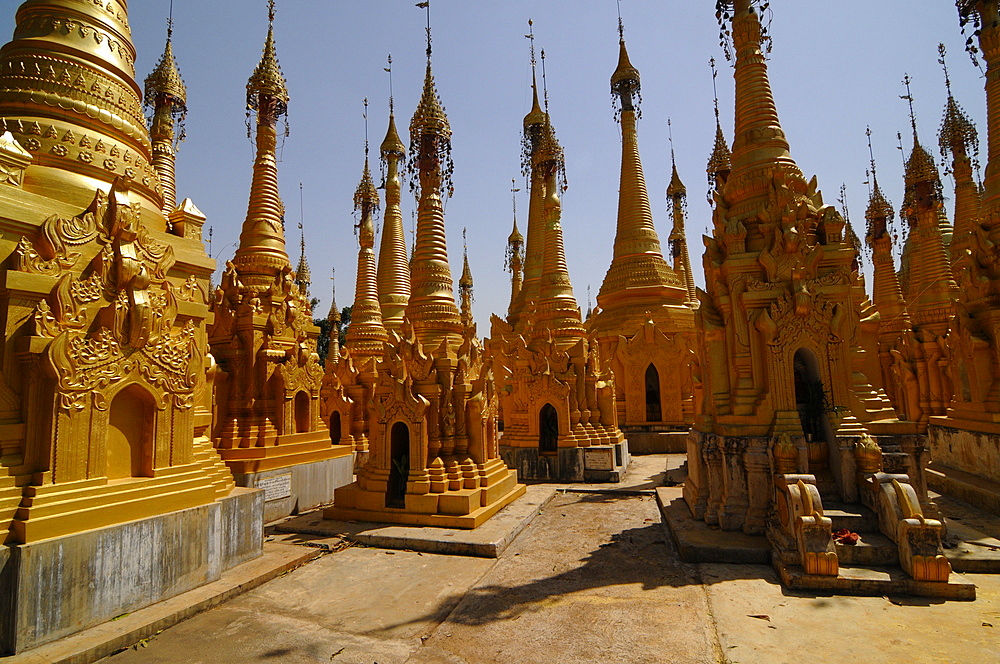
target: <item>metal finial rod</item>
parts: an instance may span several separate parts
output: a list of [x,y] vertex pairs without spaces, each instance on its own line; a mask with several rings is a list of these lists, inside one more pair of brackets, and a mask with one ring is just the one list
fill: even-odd
[[369,153],[369,146],[368,125],[368,121],[367,110],[369,102],[366,96],[363,100],[363,104],[364,108],[363,112],[363,116],[365,128],[365,155],[367,160]]
[[917,128],[914,110],[913,107],[913,98],[910,87],[911,79],[908,74],[904,73],[904,77],[902,81],[906,89],[906,95],[900,95],[900,98],[905,100],[908,102],[911,125],[915,141],[917,137]]
[[623,22],[621,14],[621,0],[616,0],[617,4],[618,18],[618,30],[620,41],[624,42],[624,33]]
[[275,0],[268,0],[268,10],[269,24],[273,25],[275,14]]
[[672,165],[675,165],[675,157],[674,146],[672,138],[672,125],[671,118],[668,117],[668,139],[670,147],[671,159]]
[[949,72],[948,71],[946,61],[946,46],[942,43],[938,43],[938,49],[939,57],[938,61],[942,68],[944,74],[946,89],[950,98],[952,96]]
[[712,57],[709,62],[712,73],[713,94],[714,102],[714,110],[717,121],[719,120],[719,108],[717,88],[717,83],[716,81],[718,73],[714,57]]
[[547,91],[547,87],[545,63],[545,52],[543,47],[540,52],[543,84],[543,95],[545,110],[547,114],[549,110],[549,101]]
[[902,142],[901,132],[897,132],[897,139],[898,143],[897,148],[899,150],[901,158],[903,162],[904,171],[906,167],[906,161],[905,154]]
[[391,52],[387,59],[388,67],[383,68],[385,72],[389,73],[389,89],[390,93],[389,98],[389,105],[390,115],[392,115],[394,111],[394,102],[392,82],[392,63]]
[[[300,194],[300,219],[299,226],[300,230],[303,229],[304,219],[304,203],[303,188],[303,184],[300,180],[299,186]],[[304,234],[303,236],[303,251],[304,249]]]
[[516,179],[512,177],[512,185],[511,190],[512,194],[512,198],[513,218],[516,225],[516,193],[522,190],[516,187]]
[[463,254],[467,256],[467,227],[463,227]]
[[846,183],[842,183],[840,189],[840,193],[838,201],[841,205],[841,209],[845,220],[850,223],[848,206],[847,201],[847,188]]
[[530,63],[533,71],[535,70],[536,64],[535,49],[533,29],[533,20],[529,18],[528,22],[529,28],[529,34],[525,35],[525,38],[529,39],[530,43]]
[[416,3],[416,7],[426,9],[426,40],[427,44],[426,49],[426,56],[429,63],[432,53],[432,49],[431,42],[432,44],[430,17],[430,0]]
[[876,170],[875,161],[873,153],[872,143],[871,138],[872,133],[869,125],[866,128],[866,133],[868,145],[870,156],[870,166],[872,178],[875,178],[876,174]]
[[209,226],[208,233],[208,238],[207,243],[209,246],[209,256],[210,260],[213,257],[212,252],[213,230],[213,226]]
[[172,19],[173,11],[173,0],[170,0],[169,7],[169,11],[167,25],[167,42],[171,41],[172,37],[173,29],[173,17]]

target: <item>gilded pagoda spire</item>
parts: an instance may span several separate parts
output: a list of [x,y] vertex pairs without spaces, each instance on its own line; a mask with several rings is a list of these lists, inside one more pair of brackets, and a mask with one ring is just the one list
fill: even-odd
[[735,55],[735,125],[732,149],[732,171],[727,180],[723,192],[727,205],[738,215],[737,210],[746,211],[747,217],[740,220],[747,229],[747,251],[760,251],[771,239],[770,230],[758,228],[755,218],[757,207],[753,201],[766,206],[771,195],[769,186],[760,184],[772,181],[774,174],[783,173],[786,183],[794,189],[806,191],[806,183],[800,170],[790,155],[788,142],[780,123],[768,75],[765,57],[761,47],[763,33],[760,18],[753,6],[758,0],[735,0],[732,21],[732,36]]
[[357,228],[359,247],[355,298],[351,314],[351,323],[347,330],[346,344],[352,357],[381,357],[387,334],[383,324],[376,281],[376,263],[374,249],[375,234],[373,216],[379,205],[379,197],[370,173],[367,144],[362,178],[354,195],[354,208],[362,215]]
[[975,126],[953,96],[945,58],[946,52],[944,44],[939,44],[939,62],[943,68],[947,97],[942,123],[938,134],[940,151],[943,157],[951,156],[951,170],[955,184],[954,234],[949,245],[949,255],[955,275],[959,273],[957,263],[968,254],[980,211],[980,191],[973,178],[973,170],[977,165],[979,142]]
[[[688,249],[685,228],[685,223],[687,199],[687,191],[678,174],[671,136],[671,158],[672,170],[671,179],[666,192],[673,222],[672,229],[668,239],[674,270],[682,280],[687,290],[686,304],[693,306],[698,302]],[[668,118],[668,127],[672,124]]]
[[22,3],[17,12],[14,39],[3,47],[0,60],[0,133],[9,130],[18,142],[34,155],[24,180],[24,190],[45,195],[58,191],[58,198],[73,207],[86,210],[99,187],[105,191],[120,177],[128,184],[130,198],[141,205],[142,221],[153,230],[165,230],[167,221],[162,213],[163,201],[157,174],[152,165],[152,146],[142,106],[143,94],[135,79],[136,51],[131,38],[127,4],[122,0],[111,2],[67,2],[63,0],[34,0]]
[[430,31],[428,27],[426,71],[422,95],[410,123],[410,151],[408,165],[411,175],[411,188],[418,191],[416,235],[410,267],[411,277],[411,292],[406,309],[406,317],[411,323],[418,340],[427,348],[435,348],[445,341],[460,344],[461,325],[460,314],[453,295],[453,280],[448,259],[442,195],[452,193],[451,128],[437,92],[432,71]]
[[707,165],[708,182],[711,189],[721,191],[727,180],[732,170],[732,155],[721,126],[716,80],[718,75],[714,58],[710,58],[710,63],[712,74],[714,97],[714,111],[716,126],[716,132],[714,146]]
[[340,359],[340,346],[339,341],[342,319],[341,313],[336,301],[335,267],[332,272],[331,281],[331,305],[328,313],[327,320],[329,324],[329,342],[325,367],[327,374],[331,372]]
[[527,308],[537,301],[544,257],[544,176],[534,168],[533,156],[536,152],[548,119],[539,102],[533,29],[533,21],[529,19],[529,34],[525,36],[530,40],[530,60],[532,75],[532,106],[523,119],[522,150],[522,170],[528,181],[529,202],[528,206],[525,250],[523,264],[523,277],[517,294],[513,298],[508,314],[508,322],[515,327],[519,324]]
[[[405,163],[406,149],[398,134],[394,114],[394,103],[390,90],[388,130],[380,148],[381,158],[386,167],[384,187],[385,191],[385,208],[382,221],[382,235],[379,251],[377,281],[383,323],[388,330],[400,330],[411,290],[409,259],[407,252],[401,207],[401,192],[400,169]],[[388,59],[391,89],[391,71],[392,59],[390,54]]]
[[175,60],[172,49],[172,38],[173,26],[172,17],[168,21],[168,28],[165,49],[157,65],[144,81],[144,106],[152,111],[150,130],[152,146],[152,166],[156,170],[162,190],[163,199],[162,212],[168,215],[176,206],[176,180],[175,171],[176,143],[184,137],[183,122],[187,112],[186,101],[186,89]]
[[941,226],[948,227],[944,214],[942,185],[935,161],[919,141],[916,119],[913,111],[909,76],[902,79],[908,93],[902,97],[909,102],[913,142],[911,152],[905,163],[905,187],[901,215],[909,226],[909,236],[903,251],[902,263],[907,283],[904,294],[914,324],[930,326],[937,334],[945,334],[950,324],[951,314],[958,288],[953,278],[946,247],[948,240]]
[[300,234],[300,257],[295,271],[296,275],[295,281],[303,294],[308,295],[311,284],[311,271],[307,259],[305,247],[304,232],[303,224],[300,222],[299,226]]
[[871,133],[870,128],[866,130],[869,142],[870,164],[870,173],[872,189],[865,215],[866,221],[866,235],[865,240],[872,252],[873,272],[873,302],[881,315],[880,328],[895,333],[911,328],[911,324],[894,264],[892,252],[893,246],[891,226],[894,215],[892,204],[884,196],[877,179],[875,159],[871,148]]
[[967,26],[971,27],[986,65],[985,82],[987,117],[987,160],[983,185],[982,206],[982,219],[993,235],[1000,221],[993,211],[1000,207],[1000,7],[995,0],[962,0],[956,3],[963,32]]
[[245,283],[253,287],[264,287],[272,281],[277,273],[291,265],[286,251],[284,232],[284,207],[279,195],[276,156],[277,120],[287,114],[288,95],[286,83],[277,60],[273,31],[274,15],[274,0],[269,0],[269,26],[262,57],[247,84],[247,110],[256,112],[256,154],[247,215],[242,227],[238,248],[235,255],[234,264]]
[[507,268],[511,273],[511,296],[508,311],[508,318],[513,312],[522,287],[524,254],[523,252],[524,238],[517,226],[516,203],[516,193],[521,190],[515,187],[515,180],[512,179],[513,228],[511,233],[508,237],[505,263]]
[[[538,298],[535,309],[535,329],[536,339],[543,338],[550,330],[555,338],[579,339],[585,335],[579,306],[575,298],[566,262],[561,217],[560,191],[565,189],[565,165],[563,149],[557,140],[546,100],[545,122],[532,154],[532,181],[540,180],[542,184],[543,237],[542,266],[538,289]],[[542,49],[543,75],[545,54]]]
[[474,283],[468,258],[467,245],[465,244],[466,234],[466,229],[463,228],[463,271],[459,281],[459,285],[461,308],[461,320],[464,327],[468,329],[472,327],[474,322],[472,311],[472,305],[474,301],[474,296],[473,291]]
[[601,311],[595,321],[595,329],[617,322],[609,312],[619,306],[655,308],[667,304],[682,304],[687,298],[687,290],[664,259],[654,224],[638,148],[637,129],[638,108],[637,103],[641,89],[639,72],[630,62],[624,38],[620,32],[618,65],[611,78],[611,90],[618,103],[618,113],[621,124],[622,148],[617,226],[614,244],[613,259],[597,296],[598,305]]

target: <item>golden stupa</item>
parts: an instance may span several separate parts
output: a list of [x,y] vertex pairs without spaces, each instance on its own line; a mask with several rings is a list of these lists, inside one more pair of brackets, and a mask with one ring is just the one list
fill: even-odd
[[[512,299],[506,320],[493,315],[490,354],[501,368],[497,375],[497,390],[501,396],[504,426],[501,451],[504,458],[523,478],[569,481],[620,481],[629,465],[628,445],[617,425],[614,403],[614,379],[594,340],[587,336],[566,265],[559,195],[564,187],[565,160],[548,111],[539,105],[537,84],[532,80],[532,107],[524,120],[524,164],[530,183],[527,240],[523,282],[518,273],[520,235],[515,228],[511,236],[511,265],[515,270]],[[532,44],[532,65],[534,69],[534,48]]]
[[[189,199],[177,206],[173,180],[174,151],[187,96],[172,54],[170,34],[161,61],[141,91],[136,81],[126,2],[68,3],[55,0],[28,0],[18,8],[15,38],[0,51],[0,199],[2,210],[6,329],[0,385],[0,527],[5,619],[0,621],[0,652],[19,652],[220,578],[221,571],[261,553],[262,503],[260,492],[239,488],[211,443],[213,365],[205,333],[210,314],[209,279],[214,267],[200,241],[204,217]],[[131,543],[141,541],[155,556],[142,555]],[[152,113],[152,131],[143,117],[144,99]]]
[[[368,456],[353,483],[337,490],[334,506],[324,510],[324,518],[474,528],[524,493],[525,487],[498,457],[496,424],[497,398],[493,385],[492,362],[480,346],[470,315],[460,312],[454,298],[452,276],[448,260],[442,195],[451,195],[451,129],[433,80],[429,31],[423,92],[410,124],[409,168],[418,192],[416,239],[409,267],[409,294],[405,293],[405,250],[400,239],[398,179],[394,168],[402,155],[393,117],[382,150],[390,166],[386,189],[394,220],[386,226],[389,251],[396,250],[395,266],[390,258],[380,267],[378,290],[371,287],[372,261],[359,258],[358,296],[370,310],[373,330],[381,292],[391,304],[407,301],[401,322],[392,326],[379,361],[371,357],[376,380],[367,399],[353,408],[366,409]],[[370,234],[361,229],[362,255]],[[471,273],[461,279],[471,289]],[[349,341],[346,358],[353,352]]]
[[637,123],[640,74],[630,61],[620,25],[619,60],[610,82],[621,124],[622,144],[618,213],[613,259],[597,296],[597,308],[587,322],[588,331],[598,342],[601,354],[609,358],[615,375],[618,416],[633,452],[683,451],[686,434],[694,420],[696,377],[694,308],[696,304],[683,221],[686,191],[674,165],[668,192],[673,210],[673,226],[670,241],[678,271],[673,270],[664,258],[654,224],[638,147]]
[[294,272],[285,247],[283,205],[279,195],[275,152],[277,123],[287,111],[288,93],[275,51],[272,2],[269,27],[261,59],[247,84],[247,109],[256,113],[256,154],[247,213],[233,261],[228,262],[211,306],[216,319],[209,329],[209,344],[219,365],[215,380],[215,412],[214,443],[240,485],[265,488],[265,518],[269,520],[330,502],[335,488],[350,481],[354,449],[348,445],[332,445],[327,423],[320,419],[320,388],[324,373],[316,349],[319,330],[313,323],[309,300]]

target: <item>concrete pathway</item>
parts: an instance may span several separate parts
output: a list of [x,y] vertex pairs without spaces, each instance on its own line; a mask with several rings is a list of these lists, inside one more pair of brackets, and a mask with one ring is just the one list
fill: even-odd
[[783,591],[770,567],[758,565],[688,564],[681,562],[660,518],[650,485],[683,472],[662,456],[639,458],[629,493],[609,492],[609,487],[563,487],[498,560],[351,546],[344,549],[342,541],[297,535],[283,541],[333,547],[331,552],[222,605],[187,620],[138,645],[105,660],[108,664],[149,663],[267,662],[357,664],[607,663],[660,663],[779,664],[783,662],[930,663],[1000,662],[1000,575],[974,575],[979,597],[975,602],[824,596]]

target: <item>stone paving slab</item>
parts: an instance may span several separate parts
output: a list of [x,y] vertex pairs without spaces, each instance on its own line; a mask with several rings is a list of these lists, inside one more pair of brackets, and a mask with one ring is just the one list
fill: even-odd
[[1000,575],[977,575],[978,599],[973,602],[957,602],[934,598],[836,595],[815,591],[796,591],[780,587],[776,572],[768,565],[702,564],[701,570],[724,658],[718,661],[742,664],[788,664],[817,663],[884,664],[902,662],[909,664],[991,664],[1000,660]]
[[553,497],[558,489],[550,485],[534,485],[528,487],[525,495],[504,508],[484,524],[473,530],[398,525],[322,519],[322,510],[289,519],[273,527],[278,533],[296,533],[327,537],[339,537],[370,546],[388,549],[407,550],[443,554],[497,558]]
[[227,601],[315,558],[320,552],[316,549],[265,542],[263,555],[224,572],[219,580],[208,584],[70,636],[17,655],[0,658],[3,664],[87,664],[143,641],[194,615]]

